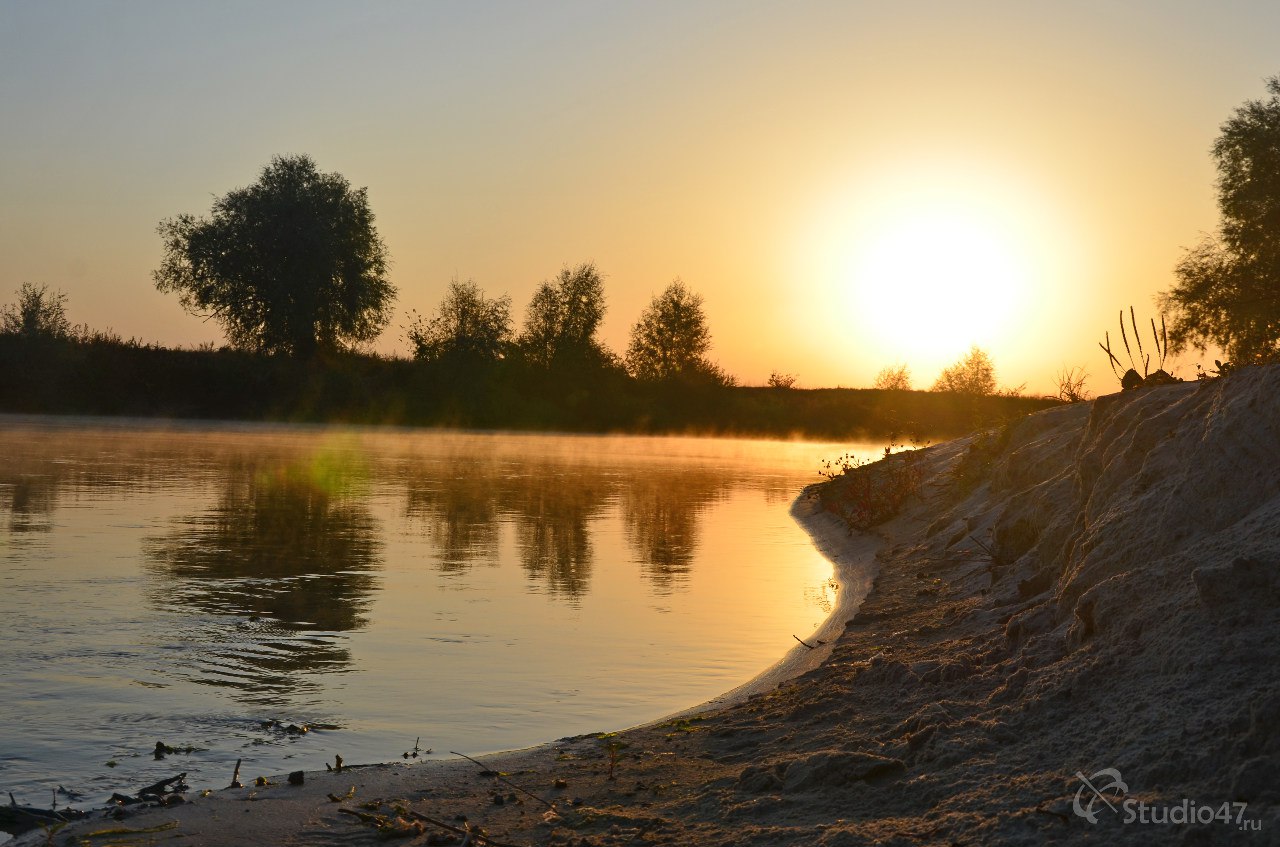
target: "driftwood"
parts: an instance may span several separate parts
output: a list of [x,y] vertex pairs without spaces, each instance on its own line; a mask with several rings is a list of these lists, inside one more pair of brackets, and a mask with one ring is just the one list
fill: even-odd
[[490,769],[478,761],[469,756],[453,751],[449,751],[454,755],[464,758],[482,768],[482,776],[491,776],[512,788],[528,796],[554,811],[555,807],[553,803],[547,801],[505,778],[498,772]]
[[52,827],[85,817],[86,813],[75,809],[45,809],[17,804],[11,792],[9,806],[0,806],[0,831],[16,835],[43,827]]
[[[52,827],[85,818],[90,813],[75,809],[57,809],[55,796],[55,806],[48,809],[19,805],[11,792],[9,806],[0,806],[0,831],[16,835],[42,827]],[[189,788],[185,783],[186,771],[143,788],[133,795],[125,795],[118,792],[112,794],[107,803],[116,807],[152,802],[164,803],[167,797],[185,791]],[[77,797],[73,792],[61,789],[66,796]]]
[[141,799],[160,799],[167,795],[187,790],[188,786],[184,782],[187,772],[183,772],[171,777],[160,781],[144,788],[137,792],[137,797]]
[[413,811],[407,813],[410,818],[434,825],[459,835],[476,840],[491,847],[521,847],[521,846],[495,840],[471,827],[465,830]]

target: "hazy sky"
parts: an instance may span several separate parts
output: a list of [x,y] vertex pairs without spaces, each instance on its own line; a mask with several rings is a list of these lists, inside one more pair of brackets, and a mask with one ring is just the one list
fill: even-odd
[[182,313],[175,296],[157,293],[149,275],[160,259],[159,220],[181,213],[207,214],[213,197],[252,182],[274,154],[303,153],[365,187],[391,255],[398,314],[376,349],[403,352],[406,311],[431,312],[454,275],[513,298],[518,321],[536,285],[566,265],[593,260],[606,277],[605,341],[619,351],[649,298],[677,276],[703,295],[714,338],[713,357],[746,384],[761,384],[773,369],[798,374],[802,386],[866,386],[883,366],[903,361],[923,388],[974,342],[991,352],[1001,381],[1047,392],[1062,365],[1085,365],[1095,392],[1116,387],[1096,342],[1130,303],[1147,317],[1183,251],[1218,225],[1209,149],[1222,122],[1280,69],[1280,4],[1265,2],[688,2],[49,2],[0,1],[0,302],[27,280],[67,291],[72,320],[171,345],[223,340],[216,325]]

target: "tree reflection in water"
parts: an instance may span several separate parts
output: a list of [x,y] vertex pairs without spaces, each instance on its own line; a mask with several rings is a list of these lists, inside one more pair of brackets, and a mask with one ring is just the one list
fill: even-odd
[[53,529],[52,515],[59,496],[60,478],[55,472],[19,471],[0,473],[0,512],[8,515],[4,523],[6,532],[16,544],[23,533],[39,532],[46,533]]
[[513,512],[520,558],[528,580],[544,582],[549,593],[566,597],[576,603],[588,591],[595,562],[589,527],[590,522],[602,515],[616,483],[598,467],[541,463],[530,467],[525,475],[511,481],[507,487],[506,500]]
[[726,494],[738,481],[717,470],[703,466],[677,469],[648,469],[638,474],[624,489],[621,502],[626,533],[651,589],[657,594],[668,594],[682,589],[688,580],[697,547],[702,516],[709,505]]
[[703,511],[743,480],[706,465],[674,468],[638,462],[587,462],[568,457],[528,461],[462,452],[424,463],[415,463],[406,470],[407,516],[423,523],[436,548],[436,567],[444,574],[460,574],[476,564],[499,565],[502,522],[513,524],[518,556],[528,579],[542,584],[547,592],[577,602],[589,593],[597,556],[591,539],[592,522],[606,517],[610,510],[619,507],[633,555],[652,589],[660,595],[682,590],[694,561]]
[[462,574],[476,563],[498,566],[501,494],[494,483],[501,476],[497,461],[484,456],[466,455],[450,455],[439,462],[412,468],[407,480],[407,517],[425,524],[427,533],[436,545],[437,566],[442,573]]
[[290,694],[313,685],[310,674],[347,670],[352,660],[341,633],[363,628],[372,593],[377,589],[382,545],[378,523],[356,495],[362,474],[359,464],[346,455],[320,453],[308,460],[285,463],[239,462],[226,466],[224,489],[214,509],[177,519],[169,533],[149,539],[143,547],[151,571],[163,578],[152,597],[160,607],[178,606],[200,625],[189,640],[196,642],[199,659],[191,679],[200,683],[231,688],[245,700],[282,705]]

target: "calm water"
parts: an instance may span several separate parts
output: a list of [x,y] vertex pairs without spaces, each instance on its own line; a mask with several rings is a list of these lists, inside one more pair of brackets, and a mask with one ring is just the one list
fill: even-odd
[[[787,514],[790,503],[825,459],[846,451],[849,445],[699,439],[350,431],[272,427],[173,427],[0,419],[0,611],[7,626],[0,642],[0,787],[23,801],[47,806],[53,786],[85,793],[84,804],[187,770],[195,787],[226,785],[236,758],[245,758],[241,779],[322,765],[339,753],[348,763],[394,760],[415,747],[476,753],[526,746],[566,735],[631,725],[697,704],[750,679],[818,626],[835,600],[830,568]],[[157,742],[196,750],[156,762],[151,754]],[[275,722],[325,726],[299,737],[281,731]]]

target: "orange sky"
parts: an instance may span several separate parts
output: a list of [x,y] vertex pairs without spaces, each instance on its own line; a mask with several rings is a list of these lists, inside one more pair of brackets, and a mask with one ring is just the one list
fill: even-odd
[[306,153],[368,191],[400,293],[397,315],[376,349],[403,353],[406,310],[429,313],[454,275],[513,298],[518,319],[536,285],[567,264],[594,261],[607,278],[606,342],[619,351],[647,299],[677,276],[703,295],[715,342],[711,355],[746,384],[761,384],[773,369],[798,375],[800,386],[866,386],[884,365],[906,363],[921,388],[976,342],[993,356],[1001,382],[1047,393],[1062,365],[1085,365],[1093,392],[1116,388],[1097,343],[1130,303],[1147,317],[1184,249],[1217,226],[1210,147],[1222,121],[1275,73],[1280,7],[1261,3],[923,3],[761,3],[741,2],[485,4],[165,3],[4,4],[0,14],[0,301],[27,280],[67,291],[72,320],[171,345],[222,340],[216,326],[189,315],[150,282],[161,252],[155,224],[172,214],[208,212],[212,196],[253,181],[273,154]]

